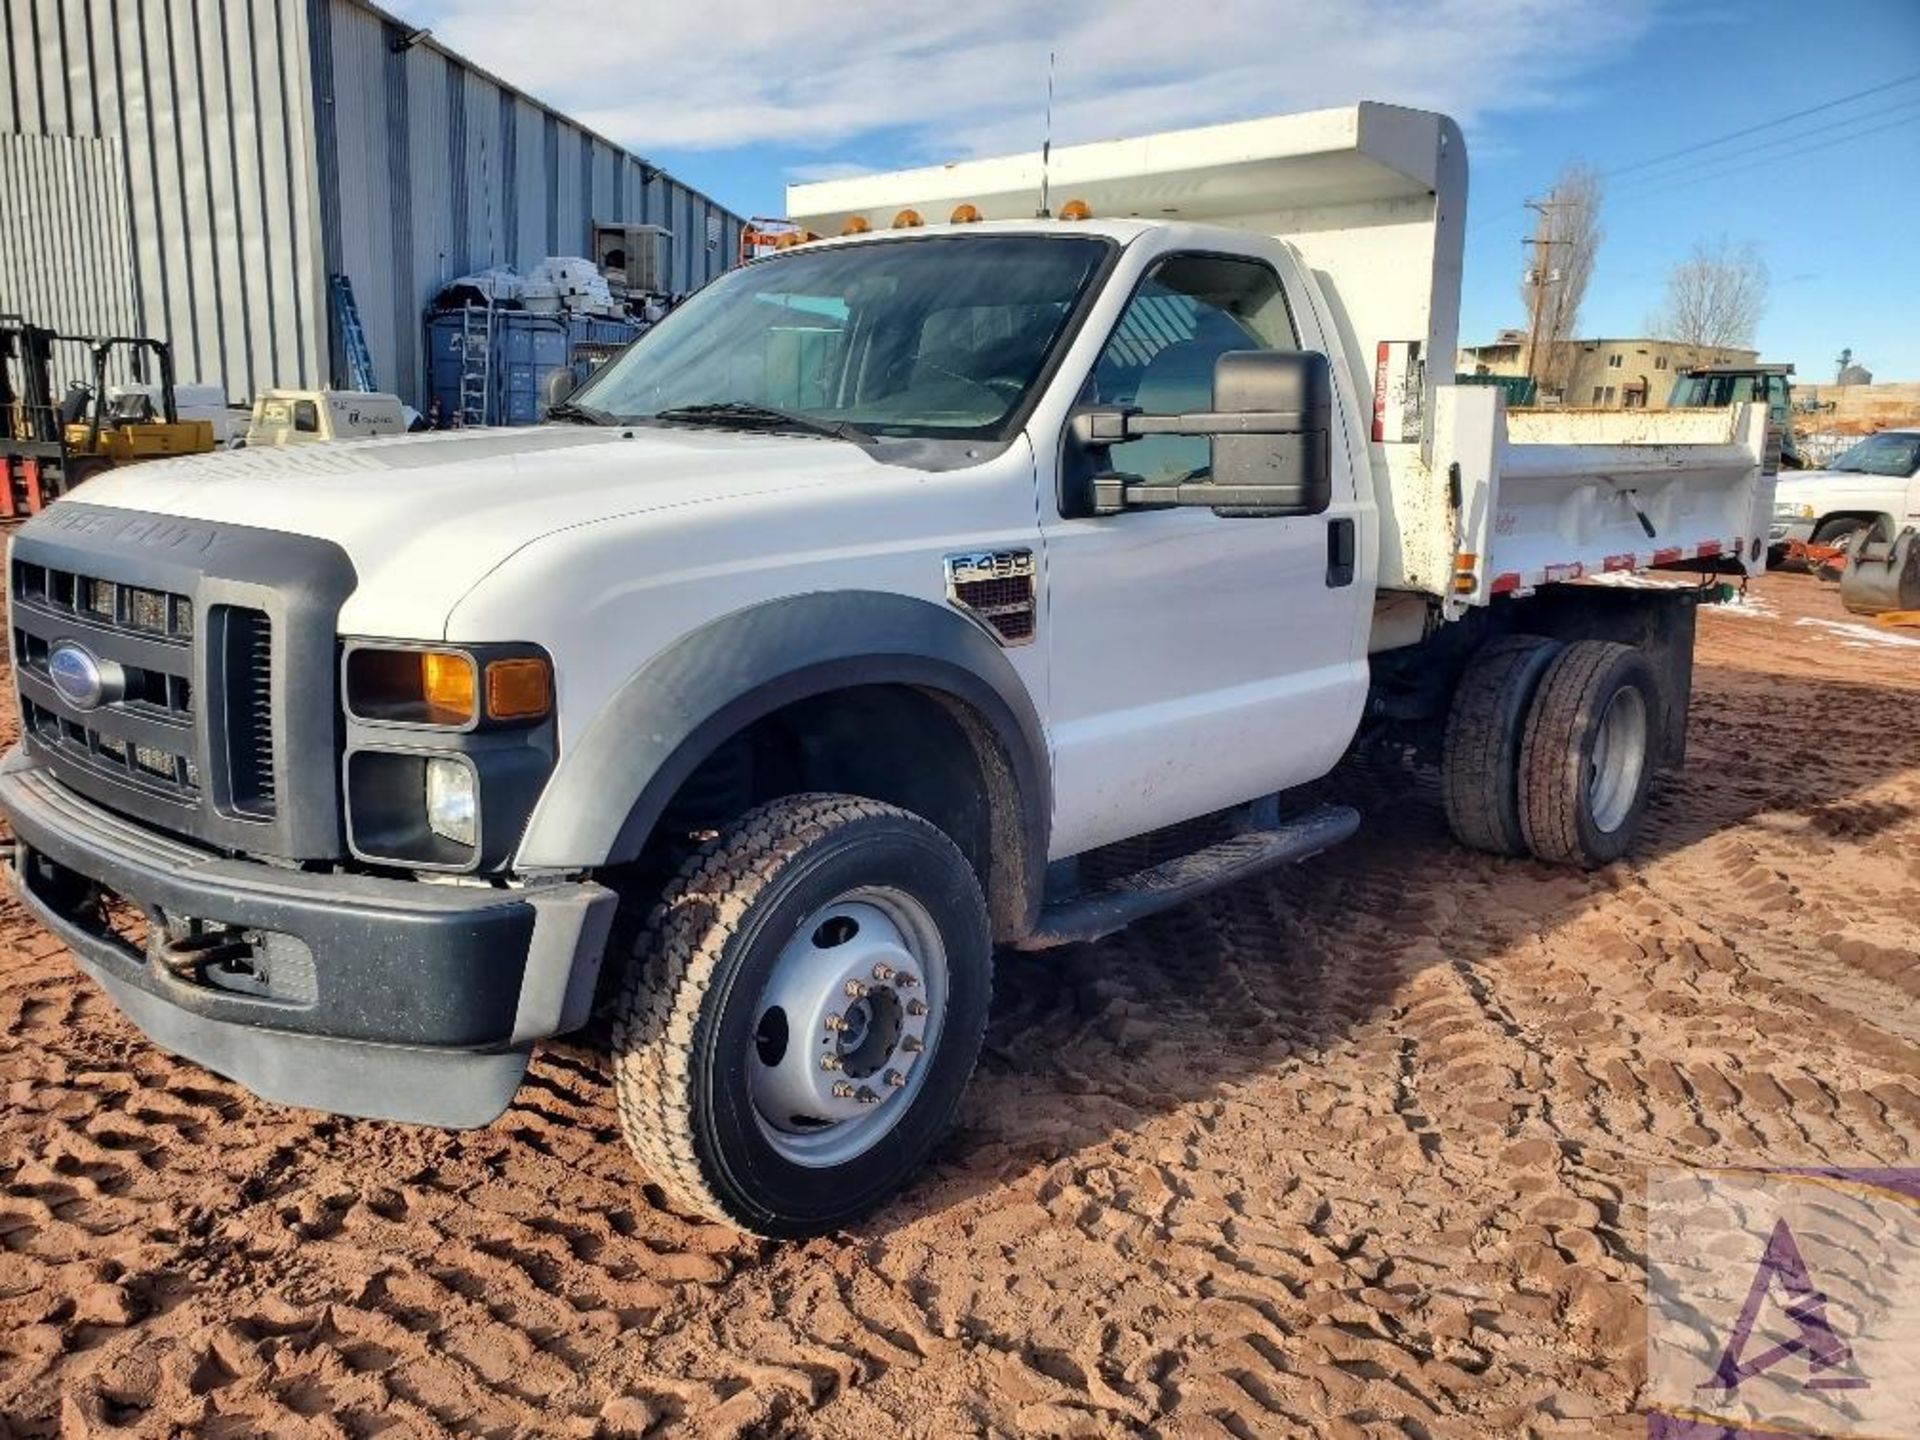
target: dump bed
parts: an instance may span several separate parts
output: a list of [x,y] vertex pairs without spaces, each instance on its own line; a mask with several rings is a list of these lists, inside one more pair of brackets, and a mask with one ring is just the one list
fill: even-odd
[[1022,219],[1081,200],[1099,217],[1194,222],[1279,238],[1294,249],[1321,294],[1344,361],[1344,395],[1361,413],[1381,525],[1379,589],[1437,598],[1450,618],[1497,595],[1601,573],[1708,559],[1759,565],[1772,498],[1764,411],[1560,411],[1507,415],[1497,390],[1439,384],[1454,368],[1467,187],[1466,150],[1455,122],[1430,112],[1364,102],[1354,106],[1055,149],[1044,173],[1039,152],[789,187],[789,215],[824,235],[852,226],[886,227],[906,208],[935,223],[964,207],[981,219]]

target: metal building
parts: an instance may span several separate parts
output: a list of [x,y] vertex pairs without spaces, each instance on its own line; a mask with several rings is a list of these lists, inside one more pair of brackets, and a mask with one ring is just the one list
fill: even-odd
[[236,400],[267,386],[337,384],[345,372],[328,302],[328,276],[350,278],[380,386],[414,401],[422,390],[421,313],[444,280],[498,262],[525,267],[547,254],[586,254],[593,222],[633,221],[669,227],[674,289],[692,290],[728,266],[738,253],[741,217],[462,58],[388,12],[358,0],[10,0],[0,8],[0,307],[69,333],[148,333],[173,342],[181,380],[221,383]]

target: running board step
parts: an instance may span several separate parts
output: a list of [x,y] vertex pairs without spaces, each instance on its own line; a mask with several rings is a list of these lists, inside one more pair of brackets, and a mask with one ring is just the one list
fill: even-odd
[[1146,916],[1186,902],[1279,865],[1303,860],[1347,839],[1359,828],[1359,812],[1347,806],[1322,806],[1269,829],[1257,829],[1120,878],[1100,889],[1042,909],[1034,930],[1016,944],[1020,950],[1037,950],[1095,940],[1116,932]]

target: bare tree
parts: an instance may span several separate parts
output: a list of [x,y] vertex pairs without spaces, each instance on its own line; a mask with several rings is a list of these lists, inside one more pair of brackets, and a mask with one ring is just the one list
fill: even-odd
[[1604,234],[1600,219],[1603,194],[1598,172],[1581,160],[1565,165],[1548,198],[1534,206],[1540,218],[1521,279],[1520,296],[1530,317],[1537,317],[1535,376],[1547,391],[1564,391],[1575,357],[1575,347],[1569,343],[1578,331],[1580,312]]
[[1669,274],[1665,305],[1652,324],[1659,337],[1700,346],[1749,346],[1767,305],[1770,277],[1764,260],[1751,242],[1734,248],[1724,236],[1714,243],[1696,242],[1689,258],[1676,264]]

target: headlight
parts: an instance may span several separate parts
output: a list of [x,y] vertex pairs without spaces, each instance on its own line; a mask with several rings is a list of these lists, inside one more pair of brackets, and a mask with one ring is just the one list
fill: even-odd
[[483,659],[486,647],[475,647],[479,654],[464,650],[403,648],[356,644],[348,652],[345,670],[346,703],[352,715],[365,720],[460,730],[474,728],[484,714],[489,721],[517,723],[541,719],[550,712],[552,691],[550,665],[543,657],[518,654]]
[[465,760],[457,758],[436,758],[428,761],[425,768],[425,807],[428,826],[435,833],[450,841],[471,848],[477,843],[477,797],[475,772]]

